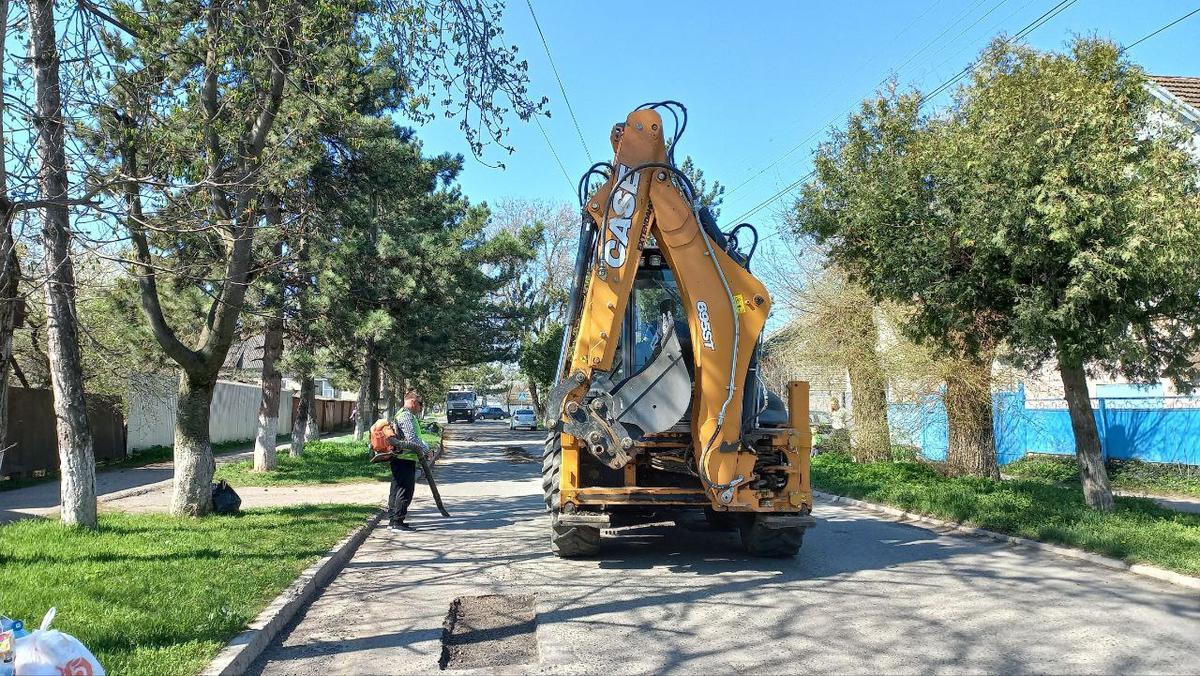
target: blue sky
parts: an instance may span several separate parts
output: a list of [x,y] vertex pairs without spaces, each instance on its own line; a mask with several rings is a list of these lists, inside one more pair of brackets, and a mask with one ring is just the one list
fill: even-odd
[[[730,191],[723,206],[722,224],[761,203],[808,171],[812,150],[830,127],[894,71],[904,83],[929,91],[962,69],[995,34],[1016,32],[1057,4],[1059,0],[947,0],[807,2],[665,2],[597,3],[532,0],[593,161],[612,160],[607,138],[612,125],[642,102],[672,98],[687,104],[690,120],[677,160],[690,153],[709,178],[720,180]],[[507,170],[492,169],[469,159],[460,184],[475,203],[511,196],[574,201],[574,194],[536,125],[513,120],[510,142],[517,150],[510,157],[493,147],[485,159],[505,161]],[[1095,34],[1128,44],[1200,6],[1200,0],[1175,1],[1079,0],[1027,37],[1026,43],[1045,49],[1059,49],[1075,34]],[[509,0],[503,21],[507,41],[518,45],[529,63],[533,94],[549,96],[553,118],[541,122],[573,182],[589,163],[524,0]],[[1129,56],[1155,74],[1200,75],[1200,13],[1132,49]],[[454,123],[439,121],[418,129],[428,152],[469,152]],[[787,200],[779,199],[753,217],[769,233]]]

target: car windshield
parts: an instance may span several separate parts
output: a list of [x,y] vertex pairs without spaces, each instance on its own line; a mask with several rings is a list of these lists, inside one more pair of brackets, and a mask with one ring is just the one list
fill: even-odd
[[447,401],[469,401],[474,399],[474,394],[470,392],[451,392],[447,394]]
[[532,415],[533,411],[529,409],[520,409],[515,412],[516,415]]

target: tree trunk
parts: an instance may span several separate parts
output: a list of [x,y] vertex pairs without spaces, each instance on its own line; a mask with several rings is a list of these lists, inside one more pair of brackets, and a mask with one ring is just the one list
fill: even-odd
[[[20,262],[16,253],[16,243],[12,233],[13,203],[8,199],[6,133],[4,125],[6,106],[4,98],[0,95],[0,227],[0,303],[0,359],[4,359],[0,366],[0,475],[3,475],[3,461],[7,447],[8,418],[7,407],[9,366],[24,383],[24,377],[13,358],[14,333],[17,326],[18,304],[22,302],[18,296],[21,271]],[[9,0],[0,0],[0,15],[4,20],[0,22],[0,82],[4,81],[6,60],[7,20],[9,13]]]
[[874,360],[852,366],[849,370],[852,391],[850,432],[853,458],[859,462],[873,462],[886,461],[891,458],[890,433],[887,417],[886,379],[876,353]]
[[992,353],[989,351],[978,359],[963,359],[954,361],[955,367],[947,376],[944,401],[948,422],[948,443],[947,463],[951,472],[956,475],[970,475],[986,477],[999,480],[1000,476],[996,457],[991,386]]
[[1096,423],[1088,391],[1085,371],[1082,364],[1072,364],[1059,355],[1059,366],[1073,431],[1081,481],[1085,500],[1089,507],[1101,511],[1111,511],[1116,507],[1104,462]]
[[383,370],[380,377],[382,395],[381,396],[381,403],[387,418],[390,419],[394,418],[396,409],[395,402],[395,385],[386,370]]
[[848,427],[852,457],[859,462],[875,462],[891,460],[890,430],[887,418],[887,382],[878,348],[878,329],[875,317],[875,304],[865,292],[856,287],[850,287],[840,312],[830,318],[837,323],[841,345],[838,351],[844,361],[849,377],[851,394]]
[[851,417],[850,431],[851,439],[851,453],[857,462],[879,462],[892,459],[892,440],[888,424],[888,390],[887,377],[883,375],[883,365],[875,348],[861,354],[856,364],[850,365]]
[[[261,378],[261,398],[256,430],[254,461],[254,471],[270,471],[277,468],[277,455],[276,451],[282,375],[276,365],[283,351],[283,305],[284,299],[281,276],[278,270],[273,270],[266,280],[264,296],[264,309],[268,316],[265,322]],[[269,195],[266,199],[266,222],[269,228],[278,230],[282,217],[279,199]],[[272,255],[276,261],[282,260],[284,240],[281,233],[277,233]]]
[[372,359],[372,365],[370,368],[370,380],[368,404],[369,417],[368,420],[368,428],[379,418],[381,397],[380,392],[381,368],[378,359]]
[[261,385],[262,393],[257,426],[254,460],[254,471],[269,471],[277,468],[276,440],[278,433],[278,420],[280,404],[282,375],[276,365],[283,349],[283,335],[282,318],[277,316],[268,320],[263,349]]
[[[209,409],[217,375],[232,342],[252,274],[255,234],[262,218],[259,185],[254,181],[222,188],[219,183],[209,187],[205,206],[214,231],[220,234],[224,252],[223,275],[212,283],[213,297],[194,349],[183,342],[162,311],[157,282],[158,270],[143,214],[139,178],[126,178],[123,188],[128,213],[124,220],[138,262],[134,266],[143,312],[155,337],[165,353],[182,368],[176,426],[174,515],[205,515],[211,508],[211,478],[215,469],[209,441]],[[217,121],[225,107],[218,94],[224,67],[217,57],[223,37],[219,24],[227,18],[216,4],[208,6],[206,15],[204,83],[198,99],[205,112],[203,131],[207,147],[203,158],[209,176],[233,176],[237,173],[257,170],[284,98],[283,93],[294,54],[290,46],[300,24],[298,16],[288,17],[280,40],[266,46],[271,67],[262,91],[265,99],[243,121],[243,132],[236,145],[236,158],[229,162]],[[144,177],[138,165],[136,124],[127,116],[117,115],[117,122],[127,126],[119,151],[124,177]]]
[[[321,436],[320,421],[315,386],[314,382],[309,389],[308,401],[309,405],[309,414],[305,436],[306,440],[319,440]],[[306,381],[311,381],[314,379],[310,376]]]
[[[19,290],[20,266],[11,229],[11,215],[2,216],[4,229],[0,231],[0,268],[0,357],[3,361],[0,365],[0,475],[3,475],[3,460],[5,452],[9,420],[7,412],[8,378],[10,367],[15,371],[18,378],[24,382],[24,377],[13,358],[14,333],[17,326],[18,305],[21,301],[18,297]],[[0,28],[0,36],[4,32]]]
[[315,417],[316,413],[311,407],[311,399],[314,388],[314,380],[312,376],[302,377],[296,414],[292,422],[291,440],[289,454],[293,458],[302,456],[307,439],[309,417]]
[[539,389],[535,380],[531,378],[527,380],[527,384],[530,395],[531,402],[538,420],[543,420],[545,415],[544,408],[540,398]]
[[95,464],[93,441],[87,417],[75,307],[75,289],[68,208],[63,200],[67,197],[64,126],[61,108],[58,53],[56,47],[54,0],[31,0],[28,5],[36,98],[37,145],[40,165],[40,197],[49,203],[43,209],[42,233],[47,280],[45,285],[48,343],[61,473],[61,519],[66,523],[92,528],[96,526]]
[[355,432],[355,440],[362,440],[374,421],[373,414],[369,412],[372,390],[378,388],[373,386],[372,381],[376,376],[375,361],[371,353],[372,345],[368,341],[363,358],[363,365],[360,375],[359,389],[356,407]]
[[185,372],[180,378],[176,412],[177,416],[174,443],[174,493],[172,513],[177,516],[203,516],[211,512],[211,483],[215,469],[215,462],[211,450],[209,428],[210,422],[210,409],[216,383],[215,377],[198,375],[194,378]]

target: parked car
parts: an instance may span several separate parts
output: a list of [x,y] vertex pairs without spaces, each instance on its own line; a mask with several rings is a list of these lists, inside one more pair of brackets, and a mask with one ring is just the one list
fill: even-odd
[[527,428],[531,430],[535,430],[539,427],[536,415],[532,409],[518,409],[513,412],[509,422],[509,426],[510,430],[515,430],[518,428]]
[[477,418],[485,420],[500,420],[508,418],[508,413],[499,407],[493,406],[481,406],[478,411]]

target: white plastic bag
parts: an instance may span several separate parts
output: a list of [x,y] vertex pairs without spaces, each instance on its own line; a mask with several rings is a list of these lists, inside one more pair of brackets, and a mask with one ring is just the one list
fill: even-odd
[[78,640],[72,636],[59,631],[48,629],[56,613],[56,609],[52,608],[45,616],[39,629],[15,641],[15,676],[105,676],[105,671],[90,651]]

